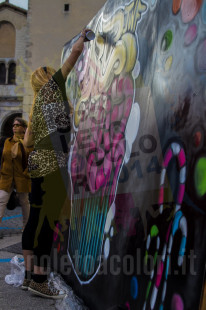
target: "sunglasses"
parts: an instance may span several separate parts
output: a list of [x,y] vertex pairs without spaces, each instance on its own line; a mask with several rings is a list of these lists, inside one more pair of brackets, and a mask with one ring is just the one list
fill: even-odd
[[23,125],[20,124],[13,124],[13,127],[19,127]]

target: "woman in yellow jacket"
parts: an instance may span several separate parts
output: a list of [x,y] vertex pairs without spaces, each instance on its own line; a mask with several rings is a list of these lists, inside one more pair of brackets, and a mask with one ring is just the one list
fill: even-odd
[[30,206],[29,199],[28,195],[31,190],[31,182],[30,178],[28,174],[27,164],[29,152],[29,149],[24,147],[22,143],[27,126],[27,122],[20,117],[14,119],[13,126],[13,137],[6,139],[4,145],[1,162],[0,179],[0,224],[2,221],[3,215],[13,189],[17,189],[16,190],[20,205],[22,207],[23,221],[23,227],[25,227],[29,216]]

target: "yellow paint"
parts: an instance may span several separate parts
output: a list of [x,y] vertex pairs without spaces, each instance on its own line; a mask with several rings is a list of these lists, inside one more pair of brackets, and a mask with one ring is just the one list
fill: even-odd
[[[97,35],[97,40],[93,41],[90,46],[90,50],[88,52],[88,61],[85,70],[85,77],[82,83],[82,90],[81,97],[78,102],[75,109],[75,126],[78,127],[82,114],[81,104],[90,101],[98,95],[107,92],[111,85],[115,77],[125,73],[130,74],[134,67],[138,56],[138,48],[135,30],[143,12],[146,11],[146,5],[140,0],[135,2],[134,1],[127,5],[124,10],[121,6],[112,17],[106,20],[105,20],[102,15],[98,22],[96,31]],[[101,32],[103,32],[103,37],[101,36]]]
[[165,71],[169,71],[171,67],[173,61],[173,57],[171,56],[169,57],[168,57],[165,63]]

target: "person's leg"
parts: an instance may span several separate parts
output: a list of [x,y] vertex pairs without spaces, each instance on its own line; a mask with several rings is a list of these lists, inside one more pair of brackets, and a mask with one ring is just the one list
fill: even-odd
[[29,197],[28,193],[21,193],[17,192],[17,196],[19,200],[20,206],[22,207],[23,223],[23,229],[24,229],[28,220],[29,216],[30,208]]
[[50,255],[53,239],[53,231],[50,227],[47,219],[45,218],[42,226],[41,231],[38,237],[38,246],[34,250],[34,271],[31,282],[28,289],[33,293],[40,296],[48,298],[57,299],[64,298],[66,294],[63,290],[57,289],[52,281],[48,280],[50,261]]
[[28,290],[28,288],[32,278],[33,268],[34,261],[33,258],[33,251],[31,250],[22,250],[23,254],[25,266],[25,274],[24,281],[21,287],[24,290]]
[[50,256],[53,240],[54,230],[56,221],[59,219],[60,211],[66,198],[66,192],[64,188],[64,185],[61,174],[58,170],[57,172],[52,174],[45,177],[41,185],[44,190],[44,194],[42,198],[41,209],[39,215],[38,225],[36,231],[34,246],[34,271],[31,283],[29,287],[29,290],[36,294],[44,297],[57,298],[62,298],[65,296],[64,292],[53,287],[52,283],[48,281],[48,277],[50,264]]
[[1,224],[2,220],[5,210],[11,194],[12,192],[11,190],[9,193],[3,190],[0,190],[0,222]]
[[22,286],[22,289],[27,290],[31,280],[33,271],[34,269],[34,254],[33,249],[35,234],[38,223],[40,209],[32,207],[31,207],[30,211],[29,218],[26,225],[22,235],[22,250],[24,258],[25,266],[25,277],[24,282]]

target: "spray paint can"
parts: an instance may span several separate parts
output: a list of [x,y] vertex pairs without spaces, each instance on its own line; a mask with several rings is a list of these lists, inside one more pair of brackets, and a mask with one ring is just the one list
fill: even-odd
[[86,41],[90,41],[94,39],[95,37],[95,33],[91,30],[90,30],[86,32],[86,39],[85,37]]

